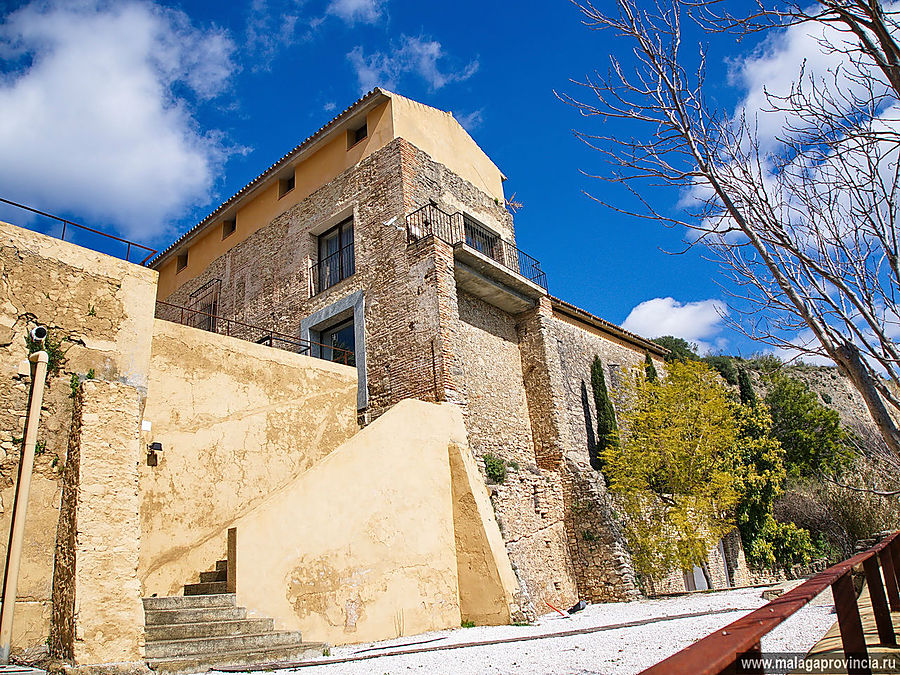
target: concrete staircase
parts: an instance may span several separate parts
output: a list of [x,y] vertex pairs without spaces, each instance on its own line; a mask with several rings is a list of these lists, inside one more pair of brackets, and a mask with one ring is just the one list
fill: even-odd
[[323,643],[303,643],[300,632],[276,631],[272,618],[247,618],[246,608],[236,606],[235,593],[226,593],[226,561],[217,561],[216,571],[200,573],[200,583],[184,585],[184,596],[144,598],[146,645],[146,659],[150,668],[162,673],[184,673],[204,671],[218,667],[241,666],[253,667],[304,660],[321,655],[327,646]]

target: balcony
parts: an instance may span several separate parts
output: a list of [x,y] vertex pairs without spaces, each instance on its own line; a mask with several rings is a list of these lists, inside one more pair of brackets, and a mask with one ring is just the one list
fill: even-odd
[[427,204],[407,216],[407,240],[410,244],[429,236],[433,236],[452,246],[454,251],[455,275],[458,287],[510,313],[525,311],[536,304],[536,300],[548,292],[547,278],[538,261],[503,239],[464,213],[449,214],[433,204]]

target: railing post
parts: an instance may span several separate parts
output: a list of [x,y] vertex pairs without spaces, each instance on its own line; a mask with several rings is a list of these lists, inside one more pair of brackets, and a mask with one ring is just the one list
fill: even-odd
[[738,662],[734,665],[733,670],[727,670],[723,672],[732,672],[738,670],[737,665],[743,657],[748,660],[747,663],[752,663],[755,665],[742,667],[739,671],[742,675],[765,675],[765,671],[762,665],[762,656],[761,643],[757,642],[752,648],[743,653],[738,655]]
[[885,590],[879,566],[878,557],[874,554],[864,560],[863,565],[880,642],[883,645],[896,645],[896,638],[890,613],[885,594]]
[[858,661],[868,661],[868,653],[850,570],[838,578],[832,585],[832,593],[834,599],[844,654],[848,661],[848,675],[872,675],[867,663],[862,665]]
[[236,528],[232,527],[227,530],[226,576],[226,593],[236,593],[237,562],[237,540]]
[[888,597],[891,610],[896,612],[900,612],[900,590],[896,574],[894,562],[894,554],[891,546],[886,546],[879,554],[880,563],[885,582]]

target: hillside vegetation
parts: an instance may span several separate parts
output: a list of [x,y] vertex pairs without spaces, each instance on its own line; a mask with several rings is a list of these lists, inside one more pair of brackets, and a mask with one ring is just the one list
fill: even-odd
[[834,563],[852,554],[856,542],[882,530],[900,528],[900,465],[882,442],[859,396],[834,367],[786,364],[771,355],[744,358],[721,355],[700,357],[686,341],[669,337],[655,340],[670,349],[666,377],[651,380],[644,369],[636,369],[623,400],[629,402],[618,412],[620,432],[603,454],[603,471],[625,514],[626,529],[639,574],[650,579],[675,565],[688,570],[695,564],[704,569],[709,544],[733,527],[740,529],[748,563],[755,570],[799,574],[814,561]]

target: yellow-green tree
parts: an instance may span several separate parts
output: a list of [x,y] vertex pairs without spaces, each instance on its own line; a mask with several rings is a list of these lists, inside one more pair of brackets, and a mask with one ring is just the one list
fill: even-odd
[[649,381],[642,369],[636,369],[625,398],[629,403],[620,413],[620,442],[604,452],[609,489],[616,494],[625,512],[625,527],[636,570],[651,582],[675,568],[690,570],[696,564],[709,576],[706,564],[707,551],[715,545],[720,537],[735,527],[734,510],[740,497],[741,479],[736,450],[739,428],[735,415],[735,404],[715,373],[701,362],[687,360],[670,362],[667,377],[656,382]]

